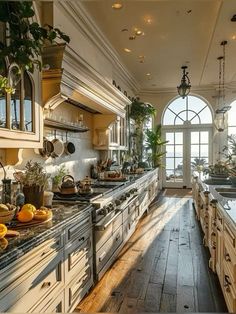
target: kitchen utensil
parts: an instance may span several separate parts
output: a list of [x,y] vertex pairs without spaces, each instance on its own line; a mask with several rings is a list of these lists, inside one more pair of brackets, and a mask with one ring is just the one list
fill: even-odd
[[39,152],[42,157],[49,157],[53,152],[54,148],[53,143],[46,138],[44,138],[43,141],[43,148],[41,148],[40,147]]
[[67,175],[62,178],[62,183],[60,188],[58,189],[60,189],[60,193],[63,194],[74,194],[78,192],[74,179],[71,175]]
[[64,144],[60,139],[56,138],[56,129],[54,133],[55,138],[52,141],[53,147],[53,151],[51,155],[54,158],[59,157],[63,154],[64,150]]
[[65,154],[69,155],[74,153],[75,151],[75,145],[71,142],[67,140],[67,131],[66,133],[66,142],[64,144],[64,150]]

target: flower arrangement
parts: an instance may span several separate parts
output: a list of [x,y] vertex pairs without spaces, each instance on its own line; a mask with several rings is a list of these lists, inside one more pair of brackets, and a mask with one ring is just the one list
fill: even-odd
[[213,177],[222,177],[227,178],[229,173],[229,171],[227,163],[219,160],[215,164],[211,165],[204,169],[204,173],[207,174],[208,174]]

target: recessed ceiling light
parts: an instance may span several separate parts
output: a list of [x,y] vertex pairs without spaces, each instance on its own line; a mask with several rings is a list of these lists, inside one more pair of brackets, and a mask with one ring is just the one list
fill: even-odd
[[144,59],[140,59],[139,61],[140,63],[144,63]]
[[114,2],[116,3],[113,3],[112,8],[115,9],[121,9],[123,7],[122,3],[118,2]]
[[135,33],[138,37],[139,36],[143,34],[144,33],[140,30],[136,30]]
[[149,16],[145,16],[144,18],[144,22],[149,25],[151,25],[153,21],[153,19]]
[[122,32],[127,32],[128,30],[129,29],[125,28],[120,31]]
[[235,40],[236,39],[236,35],[233,35],[232,38],[232,40]]
[[143,55],[139,55],[139,59],[144,59],[146,57]]
[[124,51],[128,53],[132,52],[131,51],[130,49],[126,48],[124,48]]
[[146,73],[147,76],[150,76],[152,74],[150,73]]

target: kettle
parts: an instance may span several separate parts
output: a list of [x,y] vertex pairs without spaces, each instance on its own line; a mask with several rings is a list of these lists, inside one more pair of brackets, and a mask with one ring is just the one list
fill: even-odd
[[71,175],[65,175],[62,179],[62,183],[60,187],[59,188],[61,194],[74,194],[78,192],[74,179]]

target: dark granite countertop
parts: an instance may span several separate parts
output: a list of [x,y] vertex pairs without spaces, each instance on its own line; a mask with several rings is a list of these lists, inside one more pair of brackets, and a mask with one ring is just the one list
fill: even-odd
[[[42,243],[46,240],[51,238],[56,235],[62,232],[66,227],[68,225],[78,218],[85,210],[91,210],[92,206],[88,204],[78,204],[74,205],[64,204],[53,205],[52,211],[53,213],[53,217],[51,221],[39,224],[38,226],[19,228],[15,229],[20,233],[20,236],[13,238],[7,238],[8,242],[8,246],[4,250],[0,248],[0,269],[4,268],[4,267],[18,258],[22,256],[36,246]],[[8,228],[11,230],[14,230],[14,223],[13,226]]]

